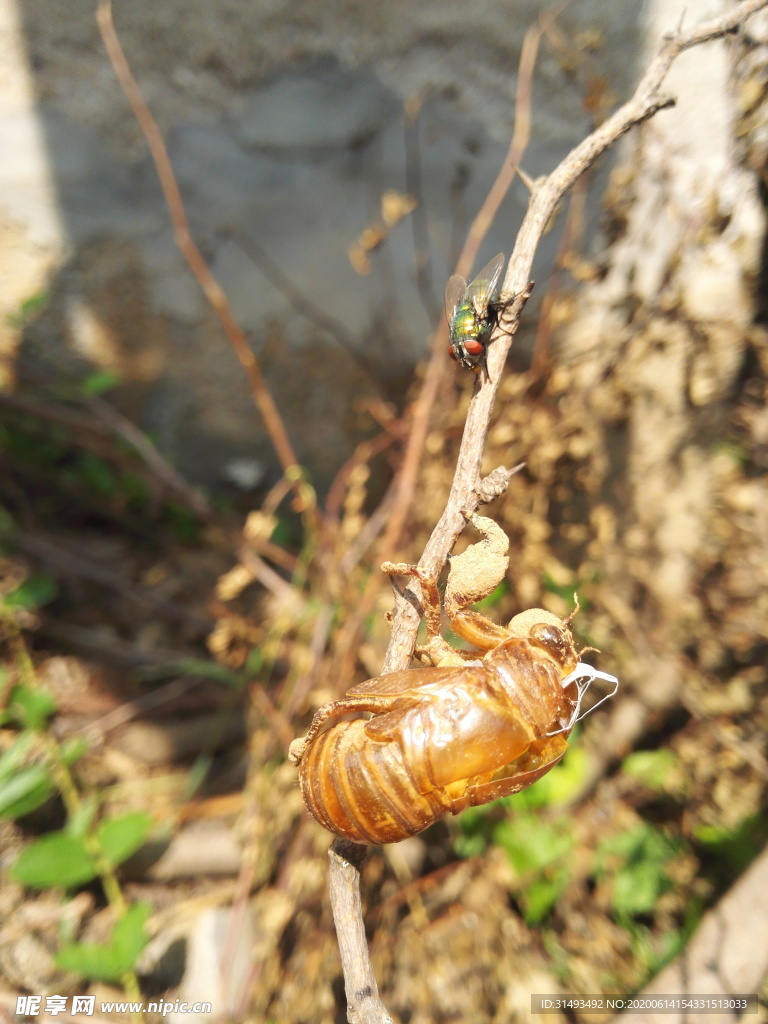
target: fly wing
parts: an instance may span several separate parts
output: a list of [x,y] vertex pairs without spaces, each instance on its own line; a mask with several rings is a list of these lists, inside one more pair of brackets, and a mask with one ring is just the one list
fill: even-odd
[[468,287],[466,293],[467,299],[472,302],[479,315],[484,316],[490,303],[494,302],[498,295],[498,285],[505,258],[503,253],[499,253],[496,257],[487,264],[477,275]]
[[445,312],[449,325],[452,324],[456,311],[462,300],[467,289],[467,285],[465,279],[459,275],[453,275],[449,280],[446,286],[445,295]]

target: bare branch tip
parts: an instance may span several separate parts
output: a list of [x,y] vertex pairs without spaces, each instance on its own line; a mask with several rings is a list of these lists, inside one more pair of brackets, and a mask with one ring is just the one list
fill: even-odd
[[516,172],[527,189],[531,194],[533,191],[535,182],[519,165],[515,167]]

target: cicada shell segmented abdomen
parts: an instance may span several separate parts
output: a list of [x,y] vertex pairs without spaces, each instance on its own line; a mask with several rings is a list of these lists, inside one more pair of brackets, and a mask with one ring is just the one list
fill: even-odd
[[412,767],[399,745],[392,741],[384,743],[372,742],[366,733],[366,720],[339,722],[316,738],[302,760],[300,770],[300,784],[305,802],[316,819],[329,830],[354,842],[374,844],[397,842],[421,831],[453,809],[453,802],[443,788],[421,793]]

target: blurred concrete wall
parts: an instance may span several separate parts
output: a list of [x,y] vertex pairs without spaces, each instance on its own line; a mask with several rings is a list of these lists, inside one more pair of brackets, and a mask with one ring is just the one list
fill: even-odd
[[[248,334],[287,420],[297,451],[321,486],[328,481],[368,422],[354,400],[376,390],[402,397],[437,317],[452,259],[506,152],[511,128],[520,45],[526,30],[547,5],[539,0],[518,5],[501,0],[371,4],[273,0],[116,1],[113,15],[124,49],[166,139],[196,238]],[[167,457],[194,479],[214,486],[237,457],[269,465],[272,457],[238,365],[176,248],[154,168],[103,50],[91,0],[0,0],[0,197],[2,348],[57,367],[111,367],[124,381],[114,400],[159,442]],[[533,139],[523,164],[530,175],[545,173],[591,126],[585,96],[624,97],[633,85],[641,6],[632,0],[577,0],[558,19],[559,44],[541,46],[533,99]],[[351,263],[347,251],[368,225],[379,221],[385,191],[416,192],[417,210],[399,221],[363,276]],[[499,251],[510,253],[527,197],[519,180],[511,190],[480,254],[480,263]],[[536,276],[541,295],[557,239],[551,235],[539,254]],[[48,301],[19,328],[21,303],[43,292]],[[593,181],[589,231],[595,231],[600,175]],[[420,98],[420,115],[409,131],[404,108]],[[290,287],[310,303],[312,315],[304,315]],[[421,289],[416,288],[416,258],[426,266]]]

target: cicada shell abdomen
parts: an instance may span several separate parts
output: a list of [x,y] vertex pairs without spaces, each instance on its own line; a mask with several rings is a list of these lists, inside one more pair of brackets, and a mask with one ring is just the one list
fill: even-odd
[[412,759],[407,758],[397,742],[372,742],[366,731],[367,721],[357,720],[338,723],[316,738],[302,759],[300,769],[300,782],[304,800],[314,817],[328,830],[357,843],[378,844],[397,842],[423,830],[451,810],[451,801],[444,788],[421,793]]

